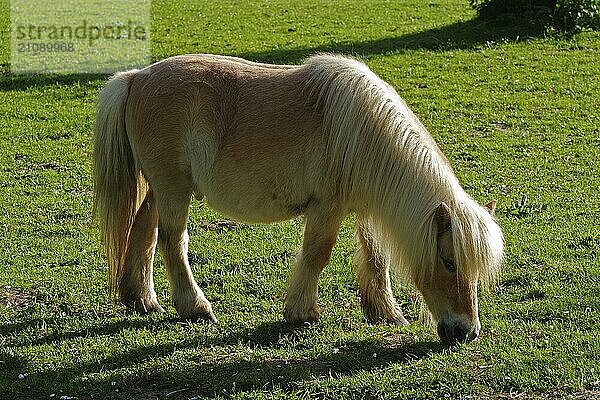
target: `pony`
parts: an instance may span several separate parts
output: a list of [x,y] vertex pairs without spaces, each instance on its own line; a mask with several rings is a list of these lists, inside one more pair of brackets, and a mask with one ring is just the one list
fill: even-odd
[[317,285],[320,273],[328,262],[342,222],[349,213],[357,215],[355,263],[361,306],[367,321],[408,324],[391,290],[390,268],[414,283],[437,325],[438,336],[445,344],[474,340],[480,333],[477,296],[478,285],[488,287],[495,281],[503,259],[503,235],[493,216],[495,201],[481,206],[462,189],[448,161],[428,131],[391,86],[355,58],[318,53],[299,65],[270,65],[219,55],[185,55],[172,57],[143,68],[114,74],[101,91],[97,107],[93,156],[94,212],[99,222],[108,264],[110,291],[123,303],[139,313],[163,312],[154,290],[153,259],[157,245],[162,252],[174,306],[181,318],[216,320],[210,303],[193,278],[187,256],[189,238],[186,227],[191,198],[204,199],[209,206],[233,219],[254,223],[269,223],[305,216],[303,241],[290,276],[283,311],[285,320],[294,323],[318,320]]

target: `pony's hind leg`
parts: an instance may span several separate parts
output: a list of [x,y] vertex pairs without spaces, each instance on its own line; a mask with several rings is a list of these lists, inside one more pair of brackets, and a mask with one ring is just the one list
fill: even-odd
[[158,234],[158,216],[152,190],[149,190],[136,215],[128,241],[128,246],[125,257],[122,274],[118,284],[118,295],[122,303],[143,314],[151,312],[164,312],[163,308],[159,305],[154,288],[153,275],[153,262]]
[[317,320],[319,316],[317,301],[318,278],[325,265],[329,262],[332,249],[335,243],[341,222],[345,214],[333,212],[329,210],[313,210],[306,211],[306,222],[304,234],[304,239],[301,250],[297,256],[295,265],[290,278],[284,306],[284,318],[289,322],[311,322]]
[[159,246],[163,256],[170,285],[174,305],[178,313],[182,318],[195,320],[204,319],[215,322],[217,321],[212,311],[212,307],[195,281],[187,258],[189,236],[186,227],[191,196],[191,192],[181,192],[176,194],[157,196],[157,202],[159,218],[158,228]]
[[356,234],[358,243],[358,249],[355,257],[362,310],[368,321],[373,322],[388,322],[402,324],[409,324],[404,317],[401,310],[394,297],[392,292],[389,274],[389,267],[374,245],[372,237],[365,221],[359,221]]

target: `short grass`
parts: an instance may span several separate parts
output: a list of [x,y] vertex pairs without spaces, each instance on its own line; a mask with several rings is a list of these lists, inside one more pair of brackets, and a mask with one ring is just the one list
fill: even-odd
[[[297,63],[306,55],[319,51],[334,51],[358,55],[398,90],[429,128],[452,163],[465,188],[478,200],[498,199],[498,218],[506,237],[507,260],[496,289],[480,297],[482,335],[479,341],[447,349],[439,344],[434,330],[417,322],[407,327],[366,324],[359,310],[351,262],[354,249],[351,217],[344,225],[331,262],[320,282],[322,321],[299,329],[282,323],[281,310],[286,277],[301,239],[302,220],[268,226],[242,225],[221,231],[206,224],[226,218],[194,202],[190,224],[190,257],[197,280],[214,306],[220,325],[181,322],[169,304],[168,289],[160,257],[156,262],[158,295],[168,312],[163,316],[139,317],[112,303],[107,294],[105,270],[97,229],[91,222],[91,136],[95,100],[105,76],[9,76],[8,27],[0,33],[0,357],[0,398],[167,398],[595,398],[600,396],[600,59],[600,34],[584,33],[568,39],[549,38],[525,26],[487,24],[475,20],[466,0],[394,2],[388,1],[198,1],[153,1],[152,54],[154,60],[181,53],[204,52],[238,55],[259,61]],[[397,295],[411,320],[418,320],[418,306],[411,288],[397,286]],[[8,2],[0,1],[0,25],[8,26]]]

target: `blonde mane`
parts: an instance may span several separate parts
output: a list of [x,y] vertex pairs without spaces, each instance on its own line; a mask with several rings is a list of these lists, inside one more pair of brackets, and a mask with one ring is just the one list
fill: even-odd
[[491,215],[462,189],[447,160],[424,127],[392,87],[387,84],[362,63],[350,58],[324,54],[310,57],[303,66],[307,72],[307,96],[315,102],[323,117],[329,175],[336,178],[341,197],[357,206],[359,214],[366,215],[370,232],[381,253],[393,267],[418,281],[432,279],[436,256],[437,234],[434,218],[435,209],[444,201],[450,208],[453,232],[454,250],[458,270],[467,277],[478,277],[483,287],[489,286],[495,281],[503,256],[503,240],[501,231]]

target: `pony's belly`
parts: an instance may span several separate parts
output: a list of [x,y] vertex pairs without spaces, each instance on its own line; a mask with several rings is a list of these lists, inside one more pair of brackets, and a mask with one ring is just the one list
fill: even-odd
[[213,193],[204,194],[204,196],[208,205],[215,210],[229,217],[239,221],[249,222],[266,223],[281,221],[290,219],[303,213],[307,202],[291,205],[279,197],[275,196],[254,196],[242,193],[228,193],[228,195]]
[[199,192],[203,194],[208,204],[217,211],[236,219],[249,222],[261,222],[265,223],[286,220],[304,213],[306,207],[310,199],[315,196],[315,186],[314,179],[309,179],[305,171],[314,170],[304,157],[305,149],[301,146],[280,142],[274,149],[257,145],[257,143],[270,143],[267,136],[259,141],[254,136],[238,138],[235,144],[221,145],[213,163],[204,176],[200,173],[195,180]]
[[[235,183],[228,180],[216,179],[208,187],[204,187],[202,193],[208,205],[215,210],[230,217],[241,221],[266,223],[287,220],[303,214],[310,199],[310,195],[303,190],[297,190],[301,186],[288,181],[286,184],[277,184],[273,182],[260,182],[250,179],[236,179]],[[242,177],[240,173],[237,178]]]

